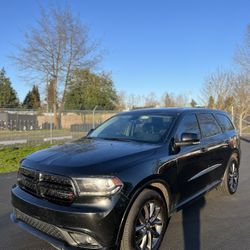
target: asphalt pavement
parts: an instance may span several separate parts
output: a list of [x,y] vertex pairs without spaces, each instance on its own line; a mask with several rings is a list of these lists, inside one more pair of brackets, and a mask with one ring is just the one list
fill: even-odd
[[[189,205],[181,211],[173,215],[170,221],[160,250],[215,250],[250,250],[250,140],[242,140],[242,158],[240,172],[240,182],[238,191],[235,195],[228,197],[222,196],[215,190],[207,194],[205,197],[198,200]],[[10,190],[16,179],[16,173],[0,174],[0,250],[55,250],[49,244],[36,238],[22,230],[11,222],[9,216],[11,212],[10,195]]]

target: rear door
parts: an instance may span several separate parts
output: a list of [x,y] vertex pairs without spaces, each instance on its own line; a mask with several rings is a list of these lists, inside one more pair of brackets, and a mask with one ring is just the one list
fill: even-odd
[[224,170],[225,159],[228,145],[226,141],[225,135],[223,133],[220,127],[212,113],[198,113],[198,119],[201,131],[202,139],[201,138],[202,152],[202,157],[207,165],[206,170],[202,174],[202,181],[207,185],[212,185],[216,183],[220,179],[223,174]]
[[217,113],[216,112],[215,117],[219,124],[222,129],[224,135],[225,149],[225,153],[224,164],[223,173],[221,173],[221,178],[224,173],[225,169],[234,149],[239,147],[239,142],[240,144],[239,138],[236,132],[233,124],[227,115],[222,113]]

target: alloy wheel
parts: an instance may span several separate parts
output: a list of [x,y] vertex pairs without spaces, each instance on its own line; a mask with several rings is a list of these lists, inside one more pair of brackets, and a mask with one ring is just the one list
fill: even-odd
[[162,205],[159,201],[155,200],[151,200],[147,202],[146,202],[142,208],[141,209],[138,215],[134,230],[135,230],[135,244],[137,249],[143,250],[147,250],[156,249],[155,247],[157,246],[162,234],[164,223],[163,218],[164,218]]
[[233,161],[229,168],[228,175],[228,185],[230,192],[235,193],[237,189],[238,184],[239,174],[238,168],[235,161]]

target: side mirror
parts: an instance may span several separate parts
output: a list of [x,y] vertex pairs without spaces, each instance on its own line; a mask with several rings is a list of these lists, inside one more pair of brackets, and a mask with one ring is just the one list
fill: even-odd
[[200,143],[200,136],[198,134],[194,133],[183,133],[181,136],[181,141],[177,141],[175,142],[175,146],[182,146],[195,145]]

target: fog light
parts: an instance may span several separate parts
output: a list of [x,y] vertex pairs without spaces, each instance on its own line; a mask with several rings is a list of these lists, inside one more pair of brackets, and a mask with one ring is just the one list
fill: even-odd
[[92,237],[86,234],[82,233],[70,233],[70,235],[75,242],[77,243],[78,247],[84,248],[99,249],[101,248],[101,245]]

